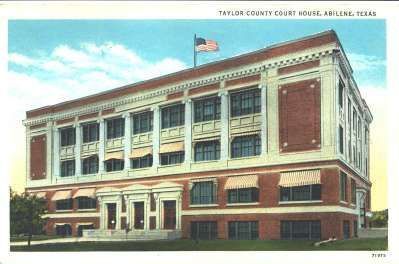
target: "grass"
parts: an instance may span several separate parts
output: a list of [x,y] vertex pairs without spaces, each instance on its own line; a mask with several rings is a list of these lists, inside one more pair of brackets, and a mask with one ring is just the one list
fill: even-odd
[[[61,236],[49,235],[33,235],[31,241],[34,241],[45,240],[50,239],[61,238]],[[28,236],[13,236],[15,237],[11,237],[10,240],[12,242],[17,242],[26,241],[28,240]]]
[[388,250],[388,242],[386,238],[375,238],[371,239],[358,239],[338,241],[331,243],[322,245],[316,248],[311,241],[290,241],[272,240],[242,241],[223,240],[203,241],[196,242],[192,240],[158,241],[134,241],[102,242],[89,242],[65,243],[38,245],[33,245],[29,248],[26,246],[11,246],[11,251],[286,251],[328,250]]

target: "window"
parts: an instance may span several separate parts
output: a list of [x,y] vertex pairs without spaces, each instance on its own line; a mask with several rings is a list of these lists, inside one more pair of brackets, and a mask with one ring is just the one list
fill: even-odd
[[253,90],[248,90],[236,93],[231,94],[231,116],[233,117],[245,115],[249,114],[258,113],[261,111],[261,102],[260,89],[251,89]]
[[190,192],[191,199],[191,203],[192,205],[203,204],[212,204],[216,203],[216,187],[213,181],[205,181],[203,182],[195,182],[191,184],[193,184]]
[[111,160],[105,161],[106,169],[107,172],[118,171],[123,170],[124,168],[124,160],[112,159]]
[[216,97],[212,98],[209,98],[197,101],[194,102],[194,123],[212,120],[219,120],[220,118],[221,109],[220,107],[221,103],[220,101],[220,97]]
[[320,221],[280,221],[280,233],[281,239],[294,240],[321,240],[321,225]]
[[244,188],[246,189],[242,189],[228,190],[228,203],[241,203],[258,202],[259,200],[259,193],[258,188]]
[[117,118],[113,119],[107,120],[107,139],[117,138],[125,136],[124,135],[124,118]]
[[66,128],[60,129],[61,139],[61,146],[67,146],[74,145],[75,143],[75,128],[73,127],[70,127]]
[[317,184],[313,185],[309,185],[293,187],[280,187],[280,201],[306,201],[317,200],[321,200],[321,186],[320,184]]
[[97,204],[97,200],[95,198],[85,197],[79,197],[77,198],[78,204],[78,209],[96,209]]
[[340,172],[340,200],[343,201],[347,201],[347,176],[344,172]]
[[97,141],[99,140],[99,124],[97,123],[87,123],[89,124],[84,124],[82,125],[83,135],[83,143],[85,143]]
[[61,175],[59,176],[64,177],[71,176],[75,175],[75,160],[66,160],[61,162]]
[[97,155],[94,155],[83,159],[82,166],[82,174],[86,175],[87,174],[94,174],[98,173],[99,165],[99,160]]
[[354,237],[358,237],[358,221],[355,220],[353,224],[354,226],[353,225],[354,229]]
[[342,80],[340,78],[339,83],[339,104],[340,108],[343,108],[343,95],[344,85]]
[[69,224],[60,225],[56,224],[55,229],[56,235],[59,236],[71,236],[72,234],[72,232],[71,225]]
[[161,121],[162,129],[167,128],[175,127],[184,125],[184,117],[185,113],[184,104],[178,104],[176,105],[171,106],[163,108],[162,107],[161,114]]
[[131,159],[131,166],[133,169],[142,168],[151,167],[152,165],[153,159],[152,155],[148,155],[139,158]]
[[351,179],[351,202],[352,204],[356,204],[356,181],[353,179]]
[[344,152],[344,134],[342,126],[340,124],[339,129],[339,150],[342,155]]
[[179,164],[184,162],[184,152],[182,151],[180,152],[176,152],[166,153],[160,154],[161,161],[161,165],[166,165]]
[[216,221],[212,221],[208,222],[203,221],[197,222],[191,222],[191,238],[197,240],[212,240],[217,238],[217,223]]
[[232,222],[228,222],[228,229],[229,239],[236,240],[253,240],[258,239],[258,222],[256,221],[236,221]]
[[343,221],[343,238],[345,239],[349,239],[350,237],[350,222],[348,221]]
[[195,161],[220,160],[220,141],[207,141],[205,142],[199,142],[195,144],[195,155],[194,157]]
[[56,203],[56,210],[72,210],[73,208],[73,199],[64,199],[62,200],[57,200]]
[[232,158],[236,158],[243,157],[260,155],[261,149],[261,141],[259,136],[257,135],[254,135],[250,136],[245,136],[235,137],[232,142],[232,152],[231,154]]
[[133,134],[136,134],[145,133],[153,130],[153,112],[149,111],[148,111],[146,112],[145,112],[133,115]]
[[352,101],[348,100],[348,127],[349,133],[348,148],[348,152],[349,162],[352,162],[352,123],[351,119],[352,115],[352,107],[351,102]]

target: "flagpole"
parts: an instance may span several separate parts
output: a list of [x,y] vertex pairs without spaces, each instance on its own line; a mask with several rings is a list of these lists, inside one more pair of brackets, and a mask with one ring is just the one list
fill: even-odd
[[194,68],[195,68],[197,63],[197,59],[196,44],[196,34],[194,34],[194,46],[193,44],[194,48],[193,46],[194,58]]

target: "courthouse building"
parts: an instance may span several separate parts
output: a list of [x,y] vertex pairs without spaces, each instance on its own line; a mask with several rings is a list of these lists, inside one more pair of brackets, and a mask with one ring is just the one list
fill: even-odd
[[336,33],[331,30],[271,46],[260,50],[77,99],[29,111],[24,122],[26,130],[27,168],[26,191],[46,199],[48,208],[46,230],[47,234],[102,236],[124,234],[149,238],[236,239],[307,239],[316,240],[334,237],[341,239],[356,237],[359,228],[367,228],[370,211],[369,126],[373,118],[352,75],[352,69]]

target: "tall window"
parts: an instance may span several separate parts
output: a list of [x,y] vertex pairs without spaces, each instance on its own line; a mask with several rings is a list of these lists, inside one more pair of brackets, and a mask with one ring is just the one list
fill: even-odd
[[97,123],[87,123],[89,124],[84,124],[82,125],[83,135],[83,143],[85,143],[97,141],[99,140],[99,124]]
[[149,111],[148,111],[146,112],[145,112],[133,115],[133,134],[136,134],[145,133],[153,130],[153,112]]
[[351,202],[352,204],[356,204],[356,181],[353,179],[351,179]]
[[194,182],[190,193],[191,199],[191,203],[192,205],[203,204],[212,204],[216,203],[216,187],[213,181],[207,181],[205,182]]
[[78,204],[78,209],[96,209],[97,201],[95,198],[85,197],[79,197],[77,198]]
[[261,100],[260,89],[250,89],[252,90],[247,90],[240,92],[231,94],[231,116],[233,117],[245,115],[249,114],[258,113],[261,111]]
[[184,153],[185,152],[182,151],[178,152],[164,153],[160,154],[161,164],[162,165],[168,165],[179,164],[184,162]]
[[153,159],[152,155],[145,155],[147,156],[131,159],[131,166],[133,169],[142,168],[151,167],[152,165]]
[[339,150],[342,155],[344,152],[344,132],[342,127],[340,124],[339,129]]
[[105,161],[106,169],[107,172],[118,171],[120,171],[124,169],[124,160],[114,159],[109,160]]
[[220,108],[221,103],[220,101],[220,97],[212,97],[214,98],[209,98],[201,100],[195,101],[194,104],[194,123],[212,120],[219,120],[221,111]]
[[220,160],[220,141],[207,141],[205,142],[199,142],[195,144],[195,161]]
[[178,104],[172,106],[166,107],[161,110],[162,129],[167,128],[175,127],[184,125],[184,119],[185,113],[184,108],[184,104]]
[[124,135],[124,118],[114,118],[116,119],[111,119],[107,120],[107,139],[117,138],[125,136]]
[[97,155],[94,155],[83,159],[82,166],[82,174],[93,174],[98,173],[99,165],[99,160]]
[[245,188],[243,189],[238,189],[228,190],[228,203],[241,203],[258,202],[259,200],[259,193],[258,188]]
[[339,104],[340,108],[343,108],[343,97],[344,85],[342,80],[340,78],[339,80]]
[[320,221],[280,221],[280,233],[281,239],[294,240],[321,240],[321,225]]
[[56,210],[72,210],[73,208],[73,199],[63,199],[61,200],[57,200],[56,203]]
[[217,222],[215,221],[193,221],[195,222],[191,222],[191,239],[200,240],[212,240],[217,238]]
[[61,172],[60,176],[63,177],[71,176],[75,175],[75,160],[66,160],[61,162]]
[[67,127],[69,128],[64,128],[60,129],[61,139],[61,146],[67,146],[74,145],[75,143],[75,128],[73,127]]
[[258,239],[259,235],[258,230],[258,222],[256,221],[235,221],[233,222],[228,222],[228,229],[229,239],[236,240],[254,240]]
[[259,136],[257,135],[252,135],[250,136],[243,136],[235,137],[231,143],[232,147],[232,151],[231,155],[233,159],[234,158],[252,156],[260,155],[261,151],[261,141]]
[[348,148],[348,152],[349,162],[352,162],[352,123],[351,119],[352,115],[352,105],[350,100],[348,100],[348,127],[349,133]]
[[347,201],[347,175],[343,172],[341,170],[340,175],[340,200],[343,201]]
[[320,184],[317,184],[313,185],[309,185],[293,187],[280,187],[280,201],[306,201],[317,200],[321,200],[321,186]]

